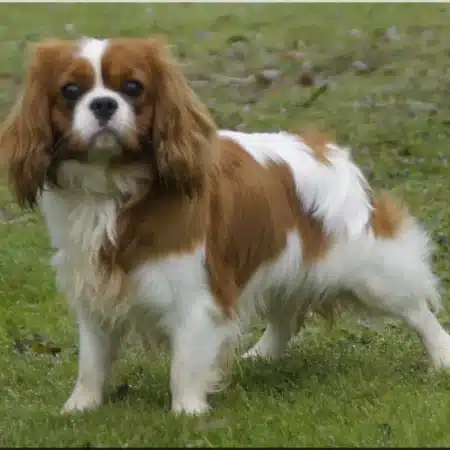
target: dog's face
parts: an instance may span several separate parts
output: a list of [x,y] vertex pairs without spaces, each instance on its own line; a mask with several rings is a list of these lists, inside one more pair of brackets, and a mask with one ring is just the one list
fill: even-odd
[[127,152],[139,152],[141,143],[152,138],[149,134],[156,95],[155,87],[159,84],[158,78],[162,68],[156,66],[155,43],[112,41],[86,39],[81,41],[70,51],[71,59],[62,72],[55,74],[57,78],[50,86],[54,100],[51,113],[55,130],[60,138],[65,139],[67,148],[86,154],[88,160],[107,160]]
[[86,164],[123,165],[134,163],[145,164],[155,177],[168,183],[186,183],[202,172],[214,149],[215,126],[207,111],[190,88],[183,74],[171,57],[164,42],[158,39],[124,38],[101,40],[84,38],[78,41],[50,41],[36,45],[23,92],[0,132],[0,148],[8,155],[10,178],[20,203],[33,204],[39,191],[65,160],[74,159]]

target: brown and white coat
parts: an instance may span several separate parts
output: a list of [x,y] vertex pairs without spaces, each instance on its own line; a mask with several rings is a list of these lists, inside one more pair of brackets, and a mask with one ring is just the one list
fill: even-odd
[[128,323],[135,323],[155,335],[167,336],[172,349],[171,378],[172,407],[175,412],[199,413],[208,409],[206,394],[219,382],[221,355],[257,317],[269,323],[263,337],[245,356],[275,357],[281,354],[307,312],[334,301],[342,290],[349,293],[367,310],[399,317],[419,333],[435,366],[450,366],[450,337],[429,309],[440,307],[437,280],[431,269],[428,235],[400,204],[385,194],[372,199],[366,181],[347,150],[320,134],[220,132],[160,40],[119,38],[110,40],[52,41],[36,45],[24,90],[0,132],[0,151],[6,161],[13,190],[21,206],[40,204],[56,251],[53,261],[58,285],[77,311],[80,336],[79,374],[75,388],[63,411],[82,410],[102,404],[105,385],[118,350],[121,334]]

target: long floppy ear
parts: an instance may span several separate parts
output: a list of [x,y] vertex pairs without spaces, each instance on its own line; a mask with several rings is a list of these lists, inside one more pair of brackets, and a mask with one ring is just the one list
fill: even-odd
[[49,70],[55,62],[50,58],[55,56],[57,44],[52,41],[34,46],[24,86],[10,112],[0,127],[0,152],[5,160],[10,184],[18,202],[21,207],[31,207],[35,205],[37,196],[44,184],[47,171],[51,161],[51,151],[53,146],[48,89],[49,79]]
[[217,150],[216,137],[217,132],[215,124],[206,107],[190,87],[184,74],[178,65],[172,58],[163,39],[154,39],[149,41],[152,51],[150,63],[154,82],[154,114],[151,132],[156,154],[156,160],[158,175],[164,182],[189,191],[198,188],[205,178],[205,169],[211,162]]

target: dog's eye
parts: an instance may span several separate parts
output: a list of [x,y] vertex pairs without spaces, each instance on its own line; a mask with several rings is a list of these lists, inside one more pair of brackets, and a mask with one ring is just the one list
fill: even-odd
[[121,88],[121,92],[130,97],[138,97],[142,92],[144,88],[143,87],[142,83],[137,80],[126,80],[123,84]]
[[69,83],[62,86],[61,91],[62,96],[68,101],[70,102],[74,102],[78,100],[81,96],[82,94],[82,90],[81,86],[75,83]]

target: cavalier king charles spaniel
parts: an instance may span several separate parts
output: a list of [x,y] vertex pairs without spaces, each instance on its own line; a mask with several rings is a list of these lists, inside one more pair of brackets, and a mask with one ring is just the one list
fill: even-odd
[[346,149],[319,133],[248,133],[218,129],[207,109],[190,87],[180,67],[171,57],[164,39],[124,38],[105,40],[85,38],[75,41],[51,40],[34,45],[24,88],[0,130],[0,153],[5,157],[12,191],[21,207],[41,207],[56,255],[52,259],[58,287],[76,311],[79,330],[79,370],[74,390],[62,409],[67,412],[98,407],[105,400],[105,388],[123,336],[130,327],[154,338],[167,338],[171,354],[170,386],[172,412],[202,413],[208,410],[207,394],[218,386],[229,353],[234,354],[241,334],[258,318],[267,322],[263,336],[243,357],[275,358],[281,355],[310,312],[335,310],[343,297],[370,313],[400,318],[419,335],[434,367],[450,367],[450,336],[434,316],[440,305],[439,284],[431,266],[431,244],[428,234],[400,202],[385,193],[373,195],[363,175]]

